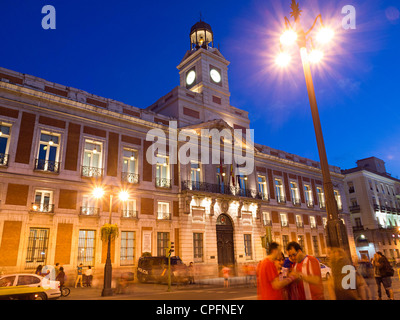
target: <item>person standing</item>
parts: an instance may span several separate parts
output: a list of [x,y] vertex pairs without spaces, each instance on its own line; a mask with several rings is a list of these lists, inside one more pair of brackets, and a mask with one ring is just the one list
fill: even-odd
[[36,268],[35,274],[38,275],[42,276],[42,270],[43,266],[42,265],[38,265],[37,270]]
[[381,252],[377,252],[374,256],[373,261],[374,270],[374,274],[376,282],[378,289],[378,300],[382,300],[382,296],[381,285],[382,284],[385,290],[387,296],[390,300],[394,300],[394,296],[392,287],[392,282],[391,278],[394,274],[393,269],[390,265],[389,261],[387,259]]
[[279,261],[278,260],[282,258],[282,254],[281,247],[278,243],[274,242],[269,244],[267,253],[267,257],[263,260],[259,262],[256,272],[257,276],[257,294],[259,300],[283,300],[283,296],[282,289],[291,283],[296,280],[296,275],[290,275],[286,278],[280,278],[276,263],[279,265]]
[[224,287],[228,288],[229,286],[229,282],[230,268],[228,266],[224,266],[222,269],[223,276],[224,280]]
[[66,277],[64,270],[64,269],[65,268],[61,267],[60,266],[59,271],[56,277],[56,281],[59,281],[60,283],[60,291],[62,291],[62,289],[65,283]]
[[88,266],[88,268],[89,269],[85,270],[86,284],[87,287],[91,287],[92,280],[93,276],[93,271],[91,267],[92,266]]
[[358,270],[359,273],[364,279],[369,288],[369,292],[368,290],[369,295],[368,300],[376,300],[376,284],[374,274],[374,268],[372,264],[369,260],[367,256],[368,255],[363,254],[362,256],[361,254],[361,260],[359,261]]
[[189,279],[189,283],[191,284],[195,284],[194,275],[194,266],[193,262],[190,262],[188,267]]
[[302,250],[301,246],[296,242],[293,241],[288,244],[286,249],[290,258],[296,261],[294,268],[294,272],[298,275],[299,279],[297,283],[298,291],[298,300],[324,300],[324,291],[322,281],[320,264],[318,260],[314,257],[310,255],[306,255]]
[[56,276],[56,278],[60,270],[60,266],[58,262],[55,264],[55,268]]
[[81,262],[77,268],[77,277],[75,283],[75,288],[77,288],[78,281],[79,282],[80,282],[81,289],[83,286],[83,282],[82,278],[83,270],[83,265]]

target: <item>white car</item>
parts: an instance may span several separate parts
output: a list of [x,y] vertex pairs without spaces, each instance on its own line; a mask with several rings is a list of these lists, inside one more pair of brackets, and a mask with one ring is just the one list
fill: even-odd
[[321,272],[321,276],[322,278],[327,280],[331,276],[332,272],[330,267],[329,267],[324,264],[320,263]]
[[4,297],[15,298],[23,298],[27,299],[44,300],[57,298],[61,296],[60,285],[59,281],[50,280],[44,277],[34,274],[10,274],[0,277],[0,296]]

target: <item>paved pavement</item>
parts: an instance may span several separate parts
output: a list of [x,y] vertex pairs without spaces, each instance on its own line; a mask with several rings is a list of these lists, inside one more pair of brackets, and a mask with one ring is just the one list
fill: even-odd
[[[130,291],[123,294],[116,294],[110,297],[101,297],[102,288],[70,288],[71,292],[68,297],[61,297],[60,300],[257,300],[256,287],[245,284],[245,278],[237,278],[232,280],[230,288],[223,288],[223,278],[205,280],[193,285],[171,286],[171,291],[167,292],[167,285],[157,284],[146,284],[136,283],[131,287]],[[398,277],[393,277],[393,282],[394,296],[395,300],[400,300],[400,281]],[[327,299],[326,281],[324,281],[325,296]],[[386,295],[383,290],[383,300],[387,299]],[[372,291],[376,294],[376,286]]]

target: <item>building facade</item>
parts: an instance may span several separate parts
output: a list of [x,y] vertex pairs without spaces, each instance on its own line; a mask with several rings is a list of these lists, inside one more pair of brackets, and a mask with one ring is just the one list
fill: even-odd
[[346,193],[353,227],[358,256],[364,255],[371,259],[376,252],[380,251],[391,260],[400,261],[400,253],[400,180],[396,179],[386,172],[384,161],[375,157],[371,157],[357,161],[357,167],[342,171],[345,176]]
[[[164,255],[169,241],[174,242],[176,254],[186,263],[193,261],[203,276],[216,276],[221,265],[232,265],[237,271],[242,264],[258,262],[266,256],[261,239],[267,235],[284,245],[293,240],[300,242],[307,253],[323,258],[326,254],[325,226],[326,222],[325,201],[319,162],[257,144],[252,147],[254,170],[246,174],[243,167],[236,162],[227,163],[224,153],[218,151],[220,158],[218,164],[210,160],[216,147],[226,147],[224,137],[219,136],[216,144],[206,143],[200,151],[197,160],[185,163],[175,161],[176,155],[188,142],[176,138],[179,133],[190,132],[201,141],[211,141],[210,132],[246,132],[251,127],[247,112],[229,105],[228,67],[229,63],[213,45],[213,34],[210,26],[201,21],[192,27],[190,34],[191,46],[178,66],[180,85],[145,109],[138,108],[28,75],[0,68],[0,268],[4,272],[32,272],[37,265],[61,263],[71,275],[79,263],[94,267],[95,275],[102,276],[108,245],[100,239],[100,228],[111,219],[119,228],[119,235],[111,244],[111,257],[114,272],[135,269],[139,257],[146,252],[156,255]],[[350,246],[355,256],[355,248],[344,184],[344,176],[338,167],[331,166],[331,173],[339,209],[348,231]],[[120,201],[114,196],[111,208],[109,194],[125,189],[131,195],[128,201]],[[107,190],[101,199],[93,198],[93,189],[100,186]],[[154,150],[154,140],[176,141],[160,149]],[[155,156],[156,162],[149,162],[148,154]],[[244,149],[249,148],[248,141],[243,140]]]

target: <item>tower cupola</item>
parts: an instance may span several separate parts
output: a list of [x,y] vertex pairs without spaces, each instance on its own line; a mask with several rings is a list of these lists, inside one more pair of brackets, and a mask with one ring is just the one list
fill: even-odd
[[206,50],[211,47],[213,47],[213,33],[210,25],[206,23],[200,19],[201,20],[194,25],[193,25],[190,32],[190,50],[197,50],[201,48],[206,49]]

